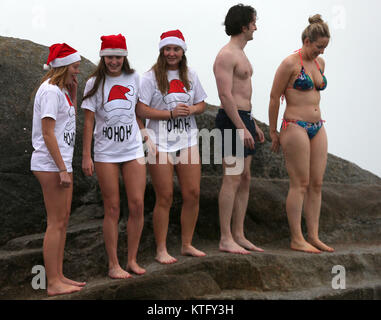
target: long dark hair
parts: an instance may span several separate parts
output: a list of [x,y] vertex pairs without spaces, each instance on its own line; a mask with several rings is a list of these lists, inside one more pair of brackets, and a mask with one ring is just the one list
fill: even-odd
[[[167,93],[169,89],[169,84],[167,74],[167,64],[166,60],[164,56],[164,48],[162,48],[156,63],[152,68],[155,75],[158,88],[163,95]],[[190,84],[188,75],[187,59],[184,52],[182,59],[179,64],[179,76],[185,87],[189,91],[190,89]]]
[[[104,102],[104,87],[107,70],[104,57],[102,56],[100,61],[95,71],[90,75],[89,79],[95,76],[95,80],[93,88],[83,97],[83,101],[84,100],[93,96],[97,91],[102,81],[102,106]],[[124,58],[122,68],[122,72],[126,73],[127,74],[131,74],[135,72],[135,70],[130,67],[128,60],[125,56]]]

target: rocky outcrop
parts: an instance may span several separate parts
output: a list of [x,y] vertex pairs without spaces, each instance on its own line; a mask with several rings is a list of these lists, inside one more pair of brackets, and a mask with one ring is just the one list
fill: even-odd
[[[0,37],[0,130],[2,138],[0,144],[0,192],[1,196],[0,207],[0,223],[1,227],[0,238],[0,245],[5,243],[11,239],[19,236],[41,232],[45,228],[46,222],[40,187],[34,176],[30,173],[30,161],[32,150],[31,137],[34,91],[39,85],[40,80],[45,72],[42,67],[46,61],[49,51],[47,47],[36,44],[30,41],[4,37]],[[76,145],[73,163],[74,168],[76,196],[73,200],[73,208],[80,206],[91,200],[88,192],[94,190],[96,183],[95,179],[86,179],[80,172],[81,164],[83,115],[80,111],[77,120],[77,130]],[[94,69],[94,65],[82,57],[81,72],[78,78],[79,82],[79,106],[81,101],[86,79]]]
[[[102,233],[103,208],[96,177],[86,178],[81,171],[81,161],[83,114],[79,109],[77,121],[77,139],[73,164],[75,180],[72,213],[68,232],[64,267],[68,276],[88,281],[88,285],[82,292],[64,298],[117,299],[235,299],[275,299],[304,297],[307,290],[310,299],[350,297],[380,297],[380,273],[376,266],[380,262],[379,233],[381,222],[381,179],[345,160],[329,155],[324,187],[321,215],[321,238],[336,247],[336,253],[316,256],[291,252],[288,248],[289,233],[285,211],[285,199],[289,187],[282,154],[271,154],[268,127],[263,123],[257,122],[267,136],[264,144],[258,144],[252,167],[252,186],[245,225],[248,238],[265,249],[266,253],[247,256],[234,256],[218,252],[219,228],[217,201],[221,180],[222,169],[220,164],[202,164],[200,212],[194,240],[196,245],[207,252],[208,256],[200,259],[178,256],[180,251],[180,216],[181,194],[175,178],[174,204],[171,213],[168,240],[169,251],[181,261],[173,266],[161,266],[153,260],[155,247],[152,223],[154,192],[148,175],[145,199],[145,223],[139,253],[139,260],[148,271],[146,275],[125,281],[112,281],[104,277],[107,271],[107,262]],[[46,292],[31,289],[32,266],[42,265],[42,244],[46,223],[45,213],[40,186],[30,171],[32,110],[32,94],[43,74],[42,66],[48,54],[48,48],[25,40],[0,37],[0,128],[2,135],[0,146],[0,274],[1,298],[45,298]],[[332,276],[329,269],[334,264],[342,264],[354,272],[351,290],[340,296],[327,287]],[[128,215],[125,190],[121,187],[122,211],[120,226],[119,255],[122,266],[126,263],[125,223]],[[216,108],[209,105],[205,114],[197,118],[199,128],[213,129]],[[81,65],[82,74],[79,78],[79,101],[86,79],[95,66],[84,58]],[[304,280],[297,279],[295,274],[302,275]],[[210,149],[213,155],[213,142]]]

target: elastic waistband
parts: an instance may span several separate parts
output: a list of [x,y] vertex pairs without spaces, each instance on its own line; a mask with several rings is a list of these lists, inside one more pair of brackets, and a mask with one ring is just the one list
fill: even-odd
[[[238,113],[241,114],[251,116],[251,111],[249,111],[241,110],[237,109]],[[226,115],[226,111],[222,108],[219,108],[219,112],[225,113]]]

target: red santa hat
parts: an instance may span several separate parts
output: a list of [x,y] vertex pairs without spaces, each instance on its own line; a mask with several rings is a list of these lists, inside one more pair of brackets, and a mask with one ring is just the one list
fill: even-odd
[[47,61],[47,62],[44,66],[44,70],[50,70],[51,68],[55,68],[69,65],[73,63],[77,62],[81,60],[81,58],[78,52],[74,49],[65,43],[61,43],[63,44],[53,44],[49,49],[49,55]]
[[126,44],[126,40],[124,36],[120,34],[118,35],[101,36],[102,43],[100,52],[100,56],[127,56],[128,53]]
[[181,47],[184,51],[184,53],[187,49],[187,48],[184,37],[180,30],[172,30],[161,34],[160,40],[161,39],[159,43],[159,50],[168,45],[176,45]]

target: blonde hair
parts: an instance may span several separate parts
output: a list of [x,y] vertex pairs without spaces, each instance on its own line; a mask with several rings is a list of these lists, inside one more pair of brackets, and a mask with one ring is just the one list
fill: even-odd
[[69,66],[62,66],[64,67],[53,68],[46,73],[42,79],[40,83],[40,85],[48,79],[50,78],[49,84],[56,85],[61,89],[63,89],[65,85],[65,82],[68,71]]
[[52,68],[44,75],[39,84],[32,93],[31,98],[33,98],[37,92],[38,88],[48,79],[50,79],[48,84],[56,85],[61,89],[63,89],[65,85],[65,81],[68,71],[69,66],[64,66],[62,67]]
[[[164,56],[164,48],[160,49],[160,54],[155,65],[151,68],[154,72],[158,88],[163,95],[167,93],[169,89],[169,84],[167,74],[167,64],[166,60]],[[187,61],[185,54],[184,54],[179,64],[179,77],[188,91],[190,90],[190,84],[188,76],[188,72]]]
[[309,38],[311,42],[315,42],[318,38],[323,37],[331,38],[330,37],[330,35],[329,28],[326,22],[323,21],[321,15],[319,14],[315,14],[315,15],[309,18],[308,20],[310,24],[308,27],[306,27],[302,34],[302,41],[304,44],[305,38]]

